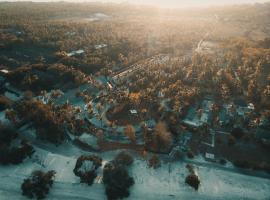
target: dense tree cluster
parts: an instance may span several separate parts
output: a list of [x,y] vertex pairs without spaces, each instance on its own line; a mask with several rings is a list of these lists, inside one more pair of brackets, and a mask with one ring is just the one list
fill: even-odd
[[37,132],[37,136],[42,139],[44,139],[56,144],[60,143],[63,141],[65,133],[64,124],[68,115],[66,115],[66,113],[64,109],[54,107],[53,105],[45,104],[39,101],[33,100],[28,100],[30,101],[25,100],[25,101],[18,102],[15,107],[15,110],[18,116],[22,121],[27,122],[31,122],[33,123],[35,127]]
[[43,90],[48,90],[57,89],[62,86],[64,89],[77,87],[82,84],[87,82],[87,77],[81,72],[72,68],[66,66],[62,64],[55,64],[47,65],[42,63],[40,64],[34,64],[32,65],[19,67],[12,71],[8,76],[8,80],[17,87],[23,90],[29,90],[33,92],[37,93]]
[[[202,36],[209,24],[203,21],[196,23],[196,30],[194,30],[194,25],[183,20],[179,20],[182,16],[175,13],[161,12],[165,16],[172,16],[176,15],[179,19],[177,21],[164,19],[160,17],[160,11],[154,9],[150,9],[153,16],[149,17],[149,10],[145,9],[139,9],[125,5],[115,5],[105,6],[101,4],[80,4],[75,6],[63,3],[52,6],[46,3],[40,4],[35,4],[22,3],[18,5],[8,4],[1,4],[0,27],[4,27],[0,34],[3,39],[3,53],[0,57],[0,61],[7,66],[14,66],[18,67],[29,62],[32,64],[37,63],[53,63],[58,62],[68,66],[73,67],[87,74],[99,71],[105,75],[111,74],[114,68],[123,68],[138,61],[159,53],[172,53],[180,55],[187,49],[192,48],[193,44]],[[100,20],[99,23],[91,22],[91,16],[97,13],[101,13],[105,15],[107,20]],[[9,59],[10,52],[14,52],[14,46],[22,48],[22,53]],[[77,56],[69,56],[69,52],[83,48],[84,54]],[[106,44],[105,48],[98,48],[97,45]],[[5,27],[13,27],[16,23],[15,29],[9,29]],[[27,51],[23,49],[24,45],[29,47]],[[160,20],[153,20],[157,18]]]
[[12,145],[12,141],[17,138],[18,134],[14,128],[2,126],[0,128],[0,164],[6,165],[9,164],[19,164],[23,162],[23,160],[27,157],[31,157],[34,152],[34,148],[29,144],[25,141],[21,141],[20,145]]
[[107,199],[112,200],[122,199],[129,196],[129,188],[134,184],[134,180],[131,176],[130,178],[127,168],[129,166],[133,163],[133,161],[132,157],[128,154],[122,152],[118,155],[116,157],[113,161],[109,162],[104,166],[103,173],[103,180],[104,186],[105,184]]

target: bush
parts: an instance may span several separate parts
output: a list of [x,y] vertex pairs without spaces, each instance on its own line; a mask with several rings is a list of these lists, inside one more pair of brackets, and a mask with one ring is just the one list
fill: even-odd
[[200,183],[199,177],[196,175],[192,173],[193,174],[188,175],[185,180],[185,184],[186,183],[192,187],[196,190],[198,190]]
[[2,146],[0,143],[0,164],[6,165],[10,163],[9,151],[9,147],[6,145],[2,144]]
[[194,154],[190,149],[187,153],[187,157],[191,159],[195,158],[194,157]]
[[114,160],[119,164],[125,165],[126,166],[130,166],[133,162],[134,161],[132,156],[128,153],[124,152],[122,152],[118,154]]
[[192,175],[193,173],[194,175],[194,166],[190,164],[187,164],[186,167]]
[[231,135],[235,137],[237,139],[241,139],[244,135],[245,134],[243,130],[241,128],[237,127],[238,128],[234,128],[231,133]]
[[49,171],[46,173],[45,173],[41,171],[34,171],[30,177],[30,178],[24,180],[24,181],[21,186],[22,194],[23,195],[29,197],[29,198],[44,199],[49,192],[49,190],[52,186],[53,184],[53,180],[55,176],[56,172],[54,171]]
[[231,146],[235,145],[236,141],[235,137],[231,135],[229,135],[228,138],[228,145]]
[[11,143],[18,135],[15,129],[14,129],[10,127],[2,127],[4,126],[0,127],[0,163],[5,165],[10,164],[17,164],[22,163],[24,159],[28,156],[29,157],[31,157],[34,152],[34,148],[26,142],[24,141],[21,142],[21,146],[19,147],[14,147],[10,148],[10,145]]
[[18,164],[22,163],[24,159],[28,156],[29,157],[31,157],[34,152],[35,152],[32,146],[24,142],[22,142],[22,146],[18,148],[11,148],[10,152],[9,153],[9,157],[10,161],[8,161],[12,164]]
[[28,144],[24,144],[20,147],[12,147],[10,150],[8,146],[4,145],[3,144],[0,148],[0,163],[3,164],[18,164],[22,163],[25,158],[27,157],[31,157],[34,152],[35,152],[32,146]]
[[87,183],[88,185],[92,185],[94,180],[97,176],[96,170],[102,165],[102,160],[100,157],[93,155],[89,155],[91,156],[80,156],[77,160],[75,167],[73,171],[76,176],[80,177],[81,183]]
[[251,167],[251,165],[248,161],[244,160],[237,160],[232,163],[237,167],[247,169]]
[[148,166],[151,168],[157,169],[158,168],[162,165],[161,164],[159,157],[157,155],[153,155],[149,160],[148,162]]
[[220,159],[219,162],[221,165],[224,165],[228,162],[224,159]]
[[10,100],[4,96],[0,95],[0,111],[1,111],[11,106],[11,102],[12,104],[11,100]]
[[10,145],[11,141],[15,139],[18,135],[18,134],[15,129],[11,127],[1,126],[0,129],[0,144],[4,144],[8,146]]
[[108,200],[112,200],[121,199],[129,196],[129,193],[128,189],[134,184],[134,180],[133,178],[129,176],[128,172],[124,166],[123,165],[119,165],[114,162],[110,162],[105,165],[103,172],[103,182],[105,186],[106,190],[106,193]]

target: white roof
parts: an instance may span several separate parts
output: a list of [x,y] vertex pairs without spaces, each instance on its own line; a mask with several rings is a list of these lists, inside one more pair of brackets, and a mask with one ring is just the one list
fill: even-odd
[[113,87],[112,86],[108,81],[107,84],[111,90]]
[[67,53],[68,58],[69,57],[77,54],[81,54],[85,52],[85,51],[81,49],[79,50],[73,51],[69,53]]
[[211,159],[215,159],[215,155],[211,153],[207,153],[206,151],[205,156],[206,158]]
[[108,46],[106,45],[108,44],[98,44],[100,45],[95,45],[95,49],[100,49]]
[[0,70],[0,72],[5,73],[3,74],[8,74],[9,72],[9,71],[5,69],[1,69],[3,70]]
[[133,114],[137,114],[138,113],[137,110],[130,110],[130,113]]
[[195,126],[193,127],[198,127],[202,125],[199,121],[190,120],[186,119],[188,120],[183,120],[184,123],[188,125]]
[[248,106],[249,109],[254,110],[255,108],[254,104],[253,103],[249,103]]

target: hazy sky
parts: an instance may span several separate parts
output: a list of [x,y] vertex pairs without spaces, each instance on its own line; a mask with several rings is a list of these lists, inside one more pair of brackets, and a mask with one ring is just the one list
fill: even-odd
[[[265,2],[269,2],[270,0],[67,0],[65,1],[78,2],[86,1],[91,2],[95,1],[98,2],[126,2],[140,4],[148,4],[160,6],[171,7],[200,6],[222,5],[227,4],[237,4],[250,3],[254,3],[258,2],[260,3]],[[60,1],[62,0],[32,0],[32,1]],[[9,0],[12,1],[26,1],[26,0],[13,0]],[[6,0],[0,0],[1,1],[8,1]],[[29,1],[31,1],[31,0],[27,0],[28,2]]]

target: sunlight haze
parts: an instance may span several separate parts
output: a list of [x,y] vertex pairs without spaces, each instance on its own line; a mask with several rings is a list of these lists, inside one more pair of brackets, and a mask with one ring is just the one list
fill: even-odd
[[[64,1],[77,3],[75,2],[105,2],[124,3],[128,3],[142,5],[152,5],[156,6],[173,8],[176,7],[200,7],[211,6],[224,5],[241,4],[260,3],[269,2],[269,0],[218,0],[220,1],[212,0],[163,0],[64,0]],[[61,0],[32,0],[32,2],[58,2]],[[29,1],[27,0],[10,0],[8,1],[16,2]],[[0,2],[3,1],[7,1],[5,0],[0,0]]]

